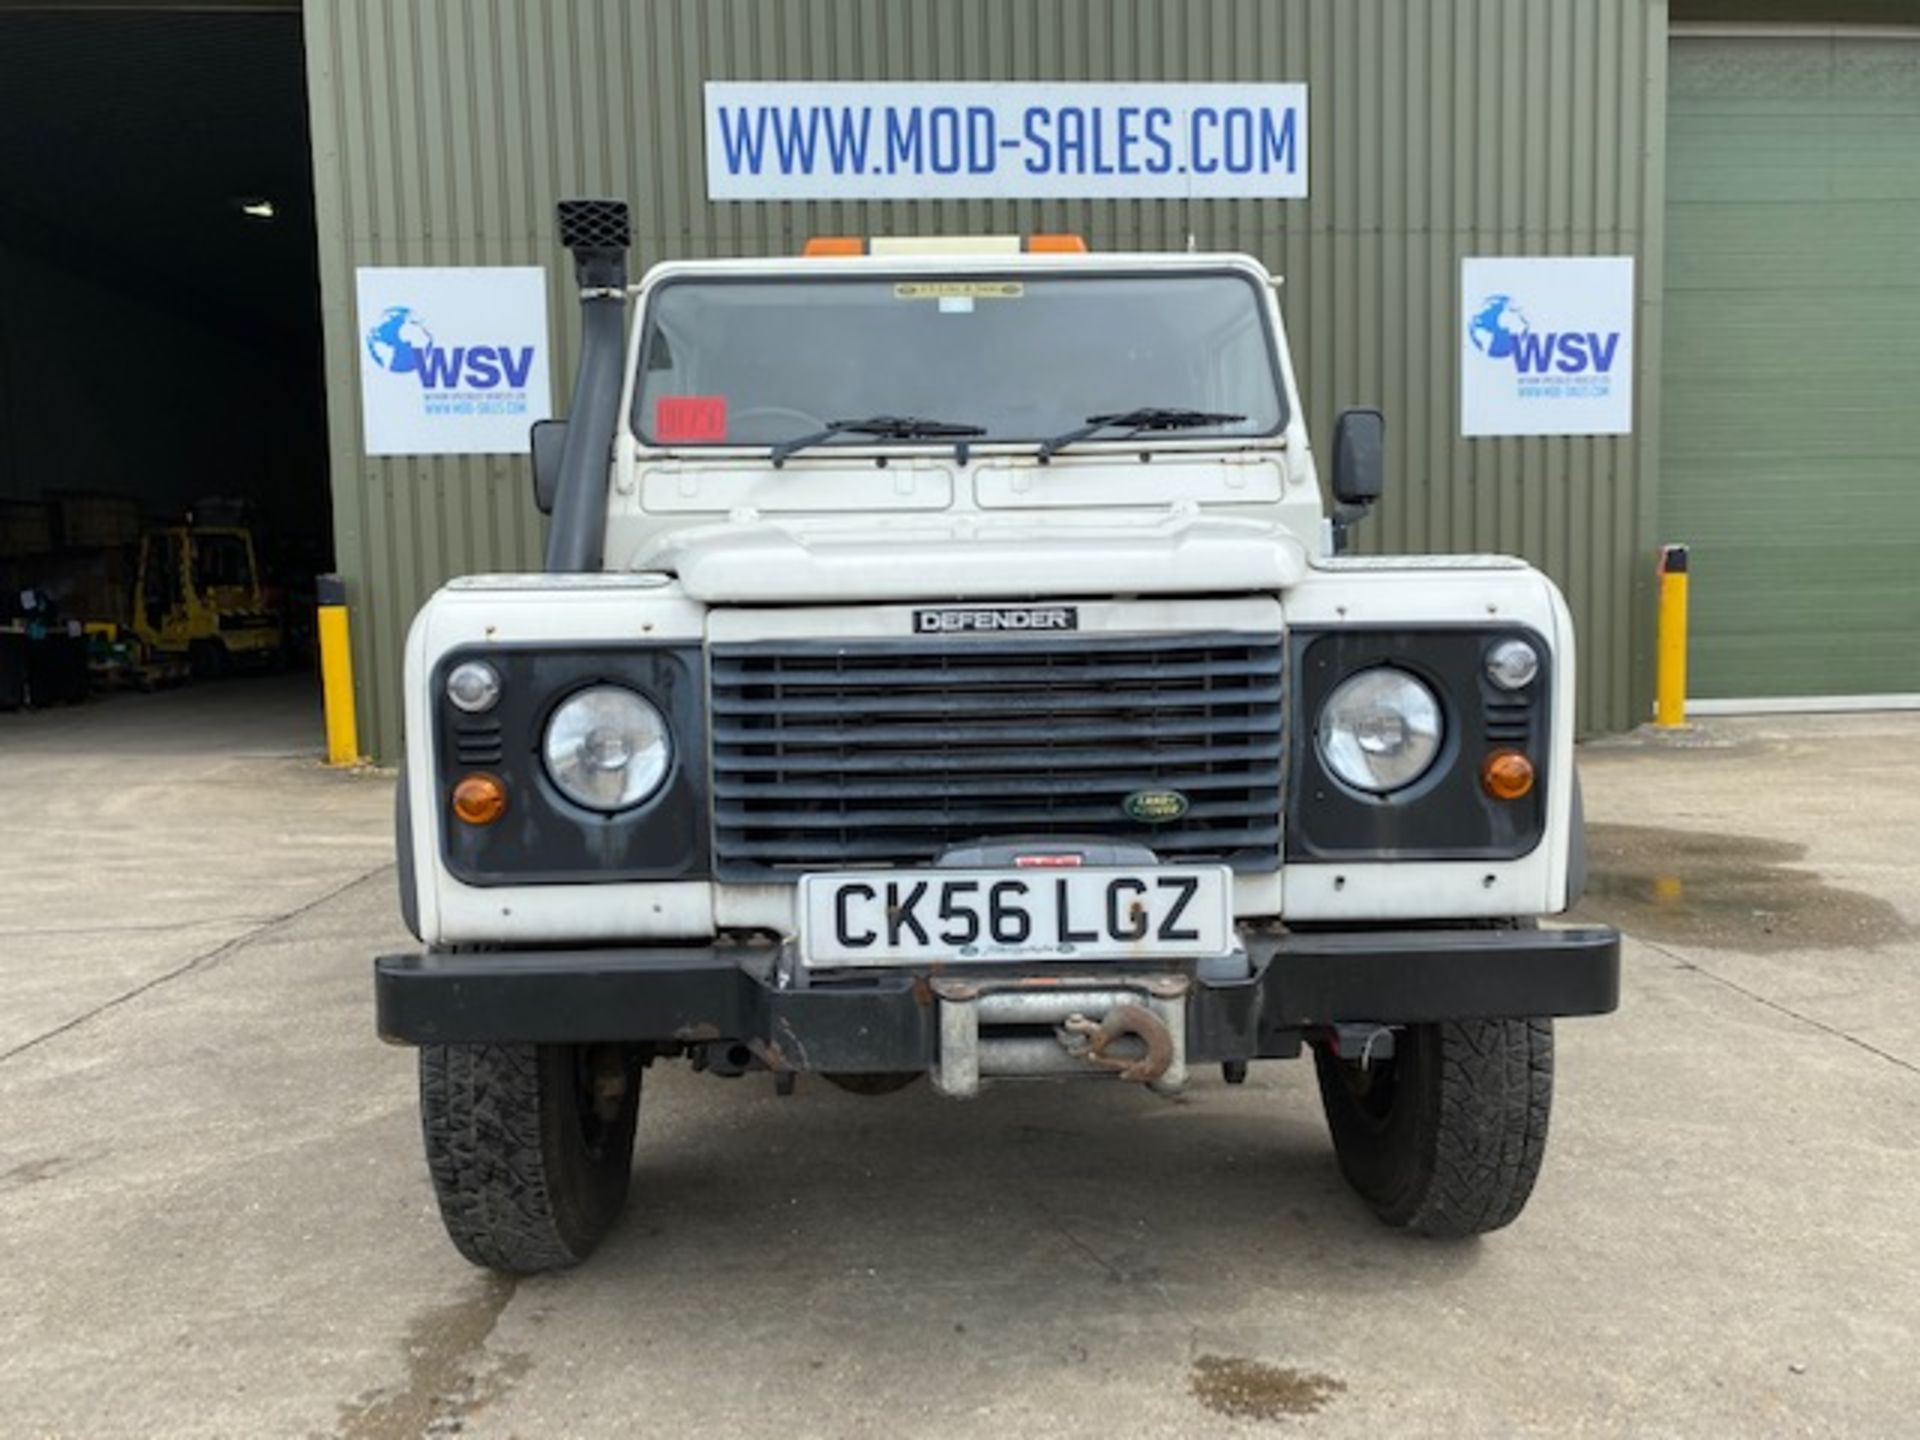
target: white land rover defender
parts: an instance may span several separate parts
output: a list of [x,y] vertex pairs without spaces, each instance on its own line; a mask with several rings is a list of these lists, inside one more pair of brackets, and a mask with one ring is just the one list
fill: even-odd
[[643,1074],[670,1058],[717,1075],[805,1073],[873,1093],[926,1077],[952,1097],[1004,1078],[1096,1077],[1177,1092],[1202,1065],[1238,1082],[1250,1061],[1312,1053],[1339,1165],[1384,1222],[1443,1237],[1491,1230],[1516,1218],[1534,1184],[1547,1134],[1554,1016],[1607,1013],[1617,1002],[1619,936],[1606,928],[1539,928],[1578,894],[1582,845],[1573,751],[1573,631],[1563,598],[1542,574],[1509,558],[1341,558],[1338,535],[1382,489],[1381,417],[1348,410],[1334,429],[1328,515],[1269,274],[1243,255],[1088,255],[1076,241],[826,244],[834,257],[660,264],[629,288],[625,205],[584,200],[559,207],[585,313],[582,362],[570,416],[535,431],[535,496],[553,516],[547,573],[454,580],[419,613],[406,652],[407,765],[398,815],[403,910],[422,950],[377,961],[378,1025],[385,1038],[418,1046],[425,1146],[447,1231],[474,1263],[521,1273],[579,1262],[615,1221],[626,1197]]

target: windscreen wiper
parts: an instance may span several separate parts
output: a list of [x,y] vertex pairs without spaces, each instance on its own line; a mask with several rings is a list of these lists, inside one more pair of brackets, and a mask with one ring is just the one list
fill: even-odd
[[819,431],[775,444],[770,450],[769,459],[774,468],[780,468],[792,454],[842,434],[859,434],[891,439],[938,438],[970,439],[987,433],[984,427],[910,416],[891,416],[881,415],[858,419],[844,419],[831,421]]
[[1109,429],[1124,429],[1130,435],[1154,431],[1171,431],[1242,422],[1248,417],[1241,414],[1181,408],[1145,407],[1121,412],[1088,416],[1084,426],[1045,441],[1037,452],[1037,459],[1043,464],[1061,450]]

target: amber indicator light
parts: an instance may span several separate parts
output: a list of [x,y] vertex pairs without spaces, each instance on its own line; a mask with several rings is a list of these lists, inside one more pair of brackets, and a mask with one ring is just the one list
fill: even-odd
[[803,256],[809,258],[840,256],[857,256],[865,254],[867,248],[865,240],[859,237],[839,237],[823,236],[808,238],[803,249]]
[[482,772],[464,776],[453,788],[452,805],[457,818],[470,825],[485,825],[497,820],[506,810],[506,793],[504,785],[497,777]]
[[1536,780],[1532,762],[1522,753],[1512,750],[1499,750],[1487,756],[1481,767],[1482,786],[1488,795],[1501,800],[1518,800],[1530,793]]

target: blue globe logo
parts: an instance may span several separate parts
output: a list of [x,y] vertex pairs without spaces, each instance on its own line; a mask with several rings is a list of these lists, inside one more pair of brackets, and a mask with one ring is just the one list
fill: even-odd
[[1486,298],[1468,323],[1468,332],[1471,343],[1491,359],[1506,359],[1515,352],[1517,338],[1530,330],[1528,319],[1507,294],[1496,294]]
[[366,334],[367,351],[375,364],[392,373],[411,373],[419,368],[423,352],[433,343],[431,334],[407,306],[393,306],[386,309],[379,323]]

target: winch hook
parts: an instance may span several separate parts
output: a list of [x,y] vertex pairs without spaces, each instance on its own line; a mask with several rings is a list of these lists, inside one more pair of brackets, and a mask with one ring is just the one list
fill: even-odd
[[[1116,1072],[1119,1079],[1143,1083],[1155,1082],[1167,1072],[1174,1054],[1173,1038],[1164,1022],[1149,1009],[1136,1004],[1122,1004],[1112,1007],[1099,1022],[1078,1013],[1069,1016],[1056,1031],[1056,1037],[1068,1054]],[[1145,1053],[1134,1058],[1107,1054],[1109,1047],[1126,1036],[1140,1039]]]

